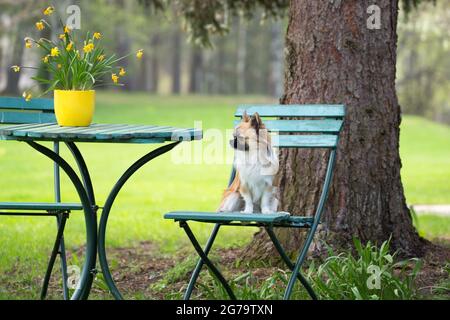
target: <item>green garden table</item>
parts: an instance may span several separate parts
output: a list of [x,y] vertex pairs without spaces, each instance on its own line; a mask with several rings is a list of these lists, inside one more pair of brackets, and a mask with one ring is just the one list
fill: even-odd
[[[23,141],[39,152],[51,159],[66,173],[77,191],[84,213],[86,228],[86,248],[85,261],[80,274],[80,279],[71,299],[87,299],[96,273],[96,261],[97,253],[104,278],[111,292],[116,299],[123,299],[115,284],[109,269],[105,248],[105,239],[107,222],[112,207],[116,197],[129,178],[144,165],[153,159],[171,150],[182,141],[202,140],[202,131],[197,129],[188,129],[166,126],[111,124],[94,124],[88,127],[61,127],[54,123],[27,124],[13,125],[0,127],[0,140],[6,140]],[[171,142],[149,152],[132,164],[117,181],[109,194],[103,207],[97,231],[97,211],[99,207],[96,202],[94,190],[89,171],[82,155],[76,144],[81,142],[90,143],[106,143],[127,144],[131,143],[150,144]],[[68,147],[76,161],[80,175],[56,152],[36,142],[49,141],[56,143],[63,142]]]

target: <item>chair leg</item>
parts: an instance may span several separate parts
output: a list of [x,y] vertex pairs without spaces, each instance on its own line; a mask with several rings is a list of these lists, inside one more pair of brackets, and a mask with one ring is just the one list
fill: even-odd
[[202,249],[187,223],[184,221],[179,223],[181,227],[183,227],[187,235],[194,247],[194,248],[200,257],[203,262],[217,278],[219,280],[229,296],[231,300],[236,300],[236,297],[225,279],[220,272],[209,259],[206,254]]
[[[295,267],[295,266],[282,247],[272,228],[271,227],[267,227],[265,228],[277,251],[280,255],[282,259],[291,271],[293,271]],[[309,283],[299,270],[297,273],[297,277],[301,283],[305,288],[310,296],[312,300],[318,300],[318,297]]]
[[[198,261],[196,266],[192,274],[187,288],[185,294],[183,298],[185,300],[189,300],[199,275],[204,263],[201,257]],[[220,224],[215,224],[212,232],[208,240],[204,250],[205,255],[208,255],[211,249],[216,237],[220,227]]]
[[306,257],[306,255],[313,239],[314,234],[316,230],[310,229],[309,231],[304,245],[300,252],[296,262],[292,271],[293,272],[289,280],[283,299],[288,301],[290,297],[295,283],[296,277],[295,275],[299,273],[301,265],[302,265]]
[[42,301],[46,297],[49,283],[52,271],[57,255],[58,255],[65,226],[67,218],[67,213],[64,213],[59,224],[57,234],[51,255],[49,261],[44,279],[40,297]]
[[[63,296],[64,300],[69,300],[70,298],[69,293],[69,289],[67,283],[68,279],[67,268],[67,263],[65,247],[64,236],[64,234],[61,238],[60,248],[59,251],[61,267],[62,280]],[[62,215],[58,215],[57,220],[58,218],[58,228],[61,223],[62,218],[63,219]]]

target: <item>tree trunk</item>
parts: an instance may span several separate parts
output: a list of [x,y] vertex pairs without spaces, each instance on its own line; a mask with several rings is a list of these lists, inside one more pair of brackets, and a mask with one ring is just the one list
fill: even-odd
[[[127,22],[125,18],[121,18],[120,25],[117,25],[115,30],[116,36],[116,51],[118,56],[121,57],[125,56],[129,54],[131,50],[131,42],[130,37],[128,33],[128,29],[126,26]],[[125,76],[120,78],[120,83],[124,84],[124,87],[120,89],[129,91],[134,89],[130,87],[131,82],[129,77]],[[122,10],[130,12],[131,11],[130,2],[125,2],[125,0],[119,0],[117,4],[118,8]],[[129,57],[120,60],[120,66],[127,70],[129,65]]]
[[172,94],[179,94],[181,90],[181,36],[180,31],[177,25],[173,28],[172,41],[172,70],[171,68],[172,74]]
[[152,50],[150,58],[147,61],[147,70],[149,70],[147,77],[147,91],[154,93],[158,93],[159,83],[159,63],[160,39],[160,34],[154,34],[151,38],[150,43]]
[[247,29],[245,23],[242,18],[239,18],[238,23],[237,55],[237,59],[236,70],[237,76],[236,80],[237,92],[238,94],[242,94],[246,93],[246,70],[247,48]]
[[[22,35],[18,27],[15,32],[13,37],[14,41],[12,45],[13,47],[11,65],[22,65],[22,61],[24,49],[24,43]],[[17,95],[20,93],[19,86],[19,82],[21,73],[16,73],[9,69],[8,72],[7,84],[6,89],[6,93],[13,95]]]
[[202,82],[203,78],[203,60],[202,49],[194,44],[191,51],[190,74],[189,85],[188,89],[189,93],[197,93],[201,91]]
[[[316,237],[338,247],[348,247],[353,237],[379,244],[391,237],[392,247],[405,256],[419,256],[423,254],[423,243],[412,224],[411,216],[407,207],[400,175],[401,162],[399,154],[399,129],[401,114],[395,89],[398,2],[390,0],[380,0],[375,3],[381,8],[381,28],[373,30],[367,28],[367,8],[374,3],[368,0],[326,1],[293,0],[290,6],[290,17],[286,40],[285,94],[281,100],[282,104],[333,103],[346,105],[347,111],[344,128],[341,134],[334,177],[323,218],[324,223]],[[280,156],[280,169],[278,177],[280,184],[280,210],[303,215],[311,215],[318,200],[326,166],[327,152],[319,150],[282,149]],[[271,256],[272,252],[264,233],[259,231],[246,253],[251,257]],[[304,234],[286,229],[277,233],[289,250],[297,250]],[[319,249],[317,240],[313,248]]]
[[282,21],[276,21],[271,25],[270,32],[271,41],[270,46],[270,75],[268,79],[267,93],[274,97],[278,98],[282,95],[283,87],[283,58],[282,54],[283,50],[282,31]]

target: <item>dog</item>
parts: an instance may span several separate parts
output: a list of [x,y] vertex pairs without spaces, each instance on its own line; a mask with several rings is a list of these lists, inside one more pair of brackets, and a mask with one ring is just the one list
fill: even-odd
[[278,158],[273,149],[271,143],[271,138],[258,113],[254,113],[251,117],[245,112],[240,123],[235,128],[233,134],[233,139],[229,141],[231,146],[235,151],[235,164],[236,174],[230,186],[224,191],[221,203],[218,212],[239,212],[247,213],[260,212],[265,214],[277,212],[278,200],[276,197],[276,189],[273,185],[274,177],[278,170]]

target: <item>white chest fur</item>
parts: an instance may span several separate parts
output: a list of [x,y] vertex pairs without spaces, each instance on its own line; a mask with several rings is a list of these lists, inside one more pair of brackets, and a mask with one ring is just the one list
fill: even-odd
[[273,170],[268,170],[268,166],[278,162],[276,157],[262,159],[257,155],[247,152],[237,151],[235,161],[236,168],[239,173],[241,184],[247,188],[251,195],[253,203],[259,203],[264,192],[273,184],[274,174]]

